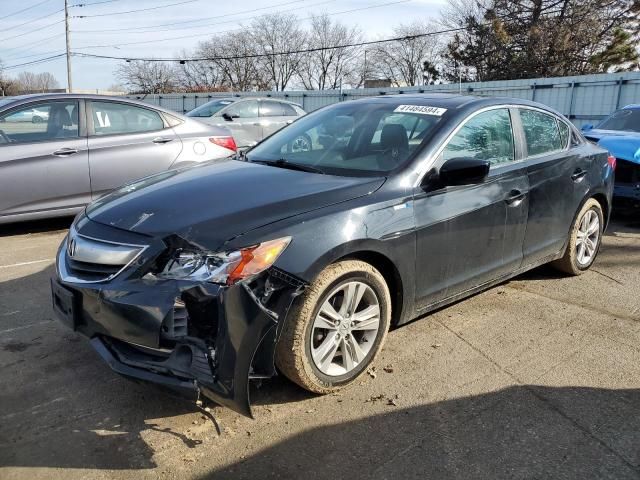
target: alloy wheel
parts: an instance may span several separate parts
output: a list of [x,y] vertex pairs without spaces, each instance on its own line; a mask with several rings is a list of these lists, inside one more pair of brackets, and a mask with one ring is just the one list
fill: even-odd
[[373,346],[380,327],[380,304],[377,295],[369,285],[359,281],[350,281],[335,288],[324,300],[315,318],[311,331],[311,356],[316,367],[324,374],[330,376],[339,376],[349,373],[364,361]]
[[592,260],[596,253],[598,245],[600,233],[600,222],[598,214],[595,210],[591,209],[585,213],[580,222],[576,235],[576,255],[578,263],[583,266],[589,264]]

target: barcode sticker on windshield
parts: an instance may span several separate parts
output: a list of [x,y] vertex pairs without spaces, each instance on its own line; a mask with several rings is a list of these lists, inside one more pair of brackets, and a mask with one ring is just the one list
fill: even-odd
[[419,105],[400,105],[395,108],[394,112],[411,113],[426,114],[424,115],[442,116],[448,109],[438,107]]

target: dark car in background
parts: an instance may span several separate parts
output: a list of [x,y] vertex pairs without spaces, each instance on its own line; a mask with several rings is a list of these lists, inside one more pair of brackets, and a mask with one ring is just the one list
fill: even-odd
[[[212,100],[190,111],[186,115],[211,125],[228,128],[232,132],[239,148],[246,148],[254,145],[266,137],[277,131],[306,113],[300,105],[285,100],[266,98],[238,97],[230,97]],[[305,137],[301,137],[296,148],[303,149],[308,145]]]
[[166,110],[123,98],[94,95],[56,94],[40,94],[6,98],[0,101],[0,223],[75,214],[91,201],[126,182],[178,166],[227,157],[235,153],[236,147],[231,133],[226,129],[210,126]]
[[[249,380],[271,378],[278,370],[305,389],[325,394],[357,381],[381,349],[388,329],[492,286],[549,261],[562,272],[576,276],[589,268],[596,258],[611,207],[615,160],[604,150],[586,140],[561,114],[539,104],[522,100],[439,95],[400,95],[338,103],[310,114],[278,132],[236,159],[162,173],[129,185],[91,204],[74,222],[57,255],[57,275],[52,281],[54,309],[65,324],[91,338],[92,345],[114,370],[126,376],[155,382],[177,389],[199,393],[249,416]],[[303,135],[313,140],[308,150],[294,152],[291,144]]]
[[608,150],[617,159],[616,175],[614,193],[614,202],[616,210],[636,212],[640,211],[640,105],[628,105],[610,115],[596,126],[586,125],[581,128],[586,138]]

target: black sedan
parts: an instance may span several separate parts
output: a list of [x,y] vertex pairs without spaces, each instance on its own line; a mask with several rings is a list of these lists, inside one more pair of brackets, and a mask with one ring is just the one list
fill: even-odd
[[[588,142],[562,115],[541,105],[521,100],[431,95],[400,95],[341,103],[307,115],[235,159],[166,172],[134,182],[93,203],[74,222],[57,255],[57,278],[52,280],[54,308],[63,322],[91,338],[92,345],[117,373],[201,394],[250,416],[248,381],[281,373],[310,391],[326,394],[356,381],[379,352],[389,329],[547,262],[572,276],[586,271],[594,262],[610,212],[615,162],[606,151]],[[292,143],[303,134],[309,140],[307,149],[299,149]]]

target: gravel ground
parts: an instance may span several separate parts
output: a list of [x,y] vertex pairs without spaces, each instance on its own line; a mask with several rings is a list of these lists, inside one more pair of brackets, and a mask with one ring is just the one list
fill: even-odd
[[53,272],[53,257],[70,221],[64,220],[0,227],[0,477],[4,479],[177,478],[518,478],[608,478],[615,479],[640,478],[640,221],[628,218],[616,220],[610,227],[597,262],[588,274],[567,279],[543,267],[391,332],[371,375],[339,394],[320,397],[305,392],[280,377],[252,389],[255,420],[244,418],[229,410],[212,405],[208,413],[153,386],[130,382],[112,373],[93,352],[86,339],[57,324],[51,312],[48,281]]

